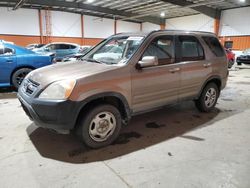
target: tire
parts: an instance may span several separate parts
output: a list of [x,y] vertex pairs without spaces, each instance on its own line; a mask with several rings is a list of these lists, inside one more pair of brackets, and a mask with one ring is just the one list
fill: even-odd
[[228,67],[229,69],[233,67],[234,61],[233,60],[229,60],[228,65]]
[[115,140],[119,135],[122,125],[122,118],[120,113],[117,108],[111,105],[107,104],[101,104],[88,111],[85,115],[79,118],[78,124],[76,130],[77,135],[84,143],[87,146],[94,149],[99,148],[110,145],[110,144],[114,142]]
[[208,83],[204,89],[203,90],[198,100],[195,101],[195,104],[199,111],[200,110],[202,112],[209,112],[213,110],[217,102],[219,95],[219,91],[218,86],[214,83]]
[[22,69],[18,69],[17,72],[16,70],[12,76],[11,81],[12,79],[12,83],[15,89],[19,89],[18,88],[21,84],[23,80],[28,73],[32,71],[32,69],[28,68],[20,68]]
[[237,61],[237,65],[240,66],[243,64],[239,62],[238,63]]

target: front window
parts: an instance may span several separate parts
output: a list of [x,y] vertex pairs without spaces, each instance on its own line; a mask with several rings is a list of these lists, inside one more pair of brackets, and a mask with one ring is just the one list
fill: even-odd
[[114,37],[105,41],[99,45],[83,58],[83,60],[87,60],[89,61],[102,63],[109,64],[122,64],[126,63],[129,58],[133,55],[140,45],[143,39],[143,37],[137,37],[124,36],[120,37]]

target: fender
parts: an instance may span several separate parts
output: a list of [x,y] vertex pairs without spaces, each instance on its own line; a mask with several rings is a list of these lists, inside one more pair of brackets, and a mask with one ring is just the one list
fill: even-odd
[[[216,75],[214,76],[212,76],[207,79],[202,86],[196,98],[194,99],[198,99],[200,96],[202,92],[205,87],[210,81],[215,80],[215,79],[220,81],[221,84],[222,82],[222,80],[220,76]],[[221,90],[221,89],[220,87],[219,90],[219,94]]]
[[87,98],[82,101],[79,109],[78,110],[78,115],[82,109],[89,103],[95,100],[104,98],[105,97],[115,97],[121,101],[124,106],[126,118],[129,121],[131,119],[131,115],[132,113],[129,105],[127,100],[122,94],[115,92],[102,92],[104,93],[99,93],[91,96]]

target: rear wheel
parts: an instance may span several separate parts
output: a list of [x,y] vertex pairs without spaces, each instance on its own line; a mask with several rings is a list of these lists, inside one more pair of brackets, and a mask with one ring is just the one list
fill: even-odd
[[235,62],[231,59],[230,61],[229,59],[228,66],[229,69],[232,68],[232,67],[234,63]]
[[28,73],[32,71],[32,69],[28,68],[20,68],[22,69],[18,69],[17,72],[16,70],[12,76],[12,83],[15,88],[15,89],[19,89],[18,88],[21,84],[23,80]]
[[79,138],[89,147],[94,148],[98,148],[106,146],[112,143],[119,135],[121,129],[122,121],[121,115],[117,108],[111,105],[107,104],[103,104],[95,107],[89,111],[82,117],[80,117],[76,132]]
[[203,90],[199,99],[195,101],[196,107],[202,112],[209,112],[214,109],[215,106],[217,102],[219,95],[219,91],[218,86],[214,83],[209,83]]

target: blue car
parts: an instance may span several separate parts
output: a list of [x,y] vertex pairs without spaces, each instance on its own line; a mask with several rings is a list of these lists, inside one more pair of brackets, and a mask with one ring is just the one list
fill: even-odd
[[33,70],[42,67],[53,64],[53,54],[49,55],[46,55],[38,54],[22,47],[17,46],[13,44],[2,41],[0,41],[0,87],[6,87],[13,86],[17,89],[26,75]]
[[50,43],[40,48],[32,50],[34,51],[34,52],[46,54],[47,53],[54,53],[57,61],[60,61],[65,57],[69,55],[73,55],[78,53],[80,50],[80,46],[78,44],[68,43],[64,43],[57,42],[53,43]]

